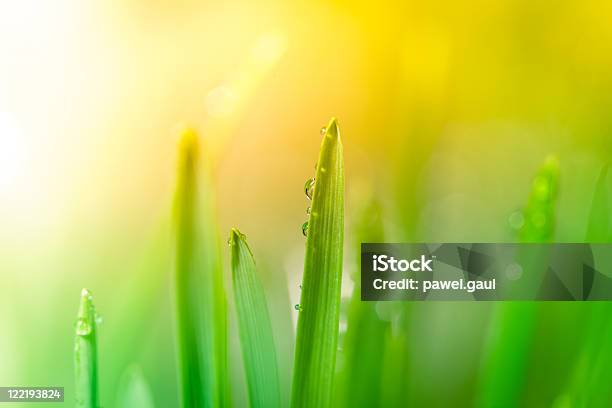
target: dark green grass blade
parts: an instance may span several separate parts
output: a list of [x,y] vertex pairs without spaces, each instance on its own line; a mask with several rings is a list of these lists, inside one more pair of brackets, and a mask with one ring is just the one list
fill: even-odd
[[81,295],[77,324],[76,324],[75,347],[76,407],[83,408],[97,408],[99,404],[98,377],[96,313],[94,308],[92,295],[87,289],[83,289]]
[[229,405],[229,394],[227,360],[227,320],[226,303],[216,225],[212,205],[212,189],[208,181],[208,175],[204,166],[197,136],[194,131],[186,131],[182,136],[179,150],[177,190],[175,200],[175,220],[176,242],[175,257],[179,360],[182,403],[184,407],[216,407]]
[[313,407],[324,408],[330,406],[331,401],[337,348],[343,254],[344,206],[344,175],[342,146],[336,121],[332,119],[327,127],[323,139],[315,178],[314,193],[308,231],[301,299],[301,308],[298,320],[292,394],[292,407]]
[[[537,317],[540,310],[536,302],[503,302],[496,304],[493,312],[490,333],[487,341],[480,381],[480,390],[477,400],[477,407],[514,407],[519,405],[525,385],[526,372],[535,333]],[[525,224],[519,232],[519,242],[551,242],[554,236],[555,217],[559,172],[558,160],[554,157],[549,157],[539,170],[534,179],[529,199],[524,211]],[[524,265],[524,274],[535,272],[543,261],[529,257],[530,266]],[[518,259],[522,265],[521,259],[527,259],[528,254],[519,254]]]
[[263,288],[258,278],[254,259],[244,235],[235,229],[231,230],[230,237],[232,278],[233,281],[240,340],[244,363],[251,407],[257,408],[280,407],[280,392],[276,353],[270,319]]

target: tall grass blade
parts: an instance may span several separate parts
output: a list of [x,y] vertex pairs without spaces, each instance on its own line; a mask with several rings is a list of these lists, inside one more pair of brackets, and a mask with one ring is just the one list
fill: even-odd
[[[589,304],[589,319],[584,338],[582,348],[579,353],[571,378],[564,393],[557,401],[557,407],[574,407],[578,408],[594,406],[612,406],[612,389],[609,385],[612,372],[612,352],[610,348],[612,341],[612,305],[606,301]],[[585,241],[589,243],[597,242],[601,243],[610,242],[610,218],[609,214],[612,209],[608,200],[609,188],[607,181],[609,165],[604,165],[597,179],[586,230]]]
[[[354,283],[354,289],[348,305],[347,328],[343,343],[342,351],[344,364],[338,376],[337,394],[339,394],[338,405],[349,407],[370,407],[375,406],[380,402],[384,360],[379,353],[373,353],[372,350],[385,350],[386,332],[389,327],[389,322],[380,319],[376,311],[376,302],[361,302],[360,272],[356,270],[352,275]],[[384,242],[384,233],[382,225],[381,208],[377,201],[372,200],[363,209],[359,215],[354,231],[353,248],[360,248],[360,244],[364,242]],[[357,252],[356,266],[361,264],[360,251]]]
[[322,143],[315,177],[314,192],[308,230],[300,308],[297,331],[292,394],[292,407],[315,407],[324,408],[331,405],[337,347],[343,256],[344,200],[344,175],[342,146],[336,121],[333,117],[326,128]]
[[[481,407],[512,407],[520,405],[520,399],[524,390],[527,366],[536,326],[536,320],[539,310],[537,302],[505,302],[496,304],[492,317],[491,330],[487,341],[480,381],[480,393],[477,399],[477,405]],[[553,240],[554,232],[559,170],[558,160],[553,156],[549,156],[535,176],[528,202],[524,210],[524,224],[519,233],[519,242],[549,242]],[[537,257],[519,253],[518,257],[524,268],[524,275],[536,272],[543,261]],[[528,263],[529,267],[521,262],[523,260]],[[524,276],[533,281],[537,279]]]
[[126,369],[120,380],[116,403],[114,406],[117,408],[154,408],[155,406],[153,396],[149,385],[146,380],[142,371],[139,366],[133,365]]
[[610,241],[610,209],[608,201],[608,195],[607,180],[609,165],[604,165],[600,173],[596,183],[594,195],[591,207],[589,213],[586,235],[586,242],[593,243],[597,242],[604,243]]
[[76,325],[75,348],[76,407],[81,408],[98,408],[99,404],[98,377],[96,313],[94,308],[92,295],[87,289],[83,289],[81,295],[78,318]]
[[179,360],[182,404],[185,407],[221,407],[229,405],[229,392],[227,358],[227,322],[226,299],[224,288],[218,238],[212,203],[211,188],[201,152],[197,134],[190,129],[183,133],[179,148],[178,169],[178,178],[174,211],[176,240],[175,257]]
[[525,243],[542,243],[552,241],[554,235],[555,219],[555,211],[557,196],[559,173],[559,164],[556,156],[549,156],[538,171],[533,181],[532,188],[527,205],[524,210],[524,224],[519,232],[519,241]]
[[253,256],[244,235],[235,229],[231,230],[230,237],[232,278],[233,282],[241,347],[244,361],[251,408],[274,408],[280,406],[280,390],[276,354],[269,314],[262,285],[259,281]]

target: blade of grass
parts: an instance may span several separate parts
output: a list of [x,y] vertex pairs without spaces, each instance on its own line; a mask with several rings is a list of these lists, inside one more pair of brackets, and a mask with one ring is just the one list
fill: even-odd
[[98,408],[99,404],[97,355],[97,337],[96,314],[91,293],[87,289],[83,289],[81,295],[78,318],[76,325],[75,346],[75,366],[76,388],[76,407],[81,408]]
[[229,405],[229,392],[227,358],[227,321],[226,302],[217,232],[211,198],[211,188],[203,161],[197,134],[192,130],[186,130],[182,136],[179,148],[178,177],[174,211],[176,235],[175,263],[176,273],[176,290],[179,360],[182,403],[184,407],[221,407]]
[[[408,321],[411,311],[410,307],[402,307],[406,305],[394,305],[395,310],[392,313],[394,321],[386,327],[386,330],[381,333],[384,339],[382,351],[382,356],[378,356],[381,361],[382,368],[379,379],[371,379],[380,385],[380,398],[378,403],[368,406],[397,407],[410,406],[408,401],[410,397],[406,391],[410,383],[410,372],[409,367],[410,357],[408,345],[410,341],[408,337]],[[367,405],[360,404],[360,406],[366,407]]]
[[600,173],[596,183],[594,195],[587,224],[586,241],[590,243],[603,242],[609,242],[610,238],[610,224],[609,213],[610,209],[608,203],[608,190],[607,185],[608,165],[604,165]]
[[[348,305],[347,328],[342,348],[344,357],[344,364],[337,378],[338,405],[349,407],[369,407],[376,406],[380,401],[384,359],[380,357],[379,353],[372,353],[372,350],[385,350],[385,334],[389,326],[389,322],[381,320],[376,311],[376,302],[361,302],[360,272],[356,269],[352,276],[354,283],[354,288]],[[356,248],[356,266],[360,265],[361,260],[359,248],[362,242],[384,242],[380,205],[375,200],[371,200],[360,213],[354,231],[353,247]]]
[[240,339],[246,374],[250,403],[252,408],[280,407],[280,390],[276,355],[271,324],[263,288],[258,278],[254,258],[244,236],[236,229],[232,229],[230,235],[232,277],[234,289]]
[[344,201],[344,175],[342,146],[336,121],[333,117],[327,127],[323,138],[316,172],[312,205],[306,242],[306,250],[300,308],[297,331],[292,393],[292,407],[315,407],[324,408],[330,406],[331,402],[337,347],[343,255]]
[[150,387],[146,380],[142,371],[137,365],[130,365],[123,374],[120,380],[115,407],[120,408],[131,408],[135,407],[142,408],[154,408],[154,401]]
[[[609,406],[611,402],[609,379],[612,372],[612,353],[609,346],[612,342],[612,305],[607,302],[598,302],[589,304],[589,319],[582,347],[574,367],[573,372],[565,391],[557,400],[556,407],[574,407],[579,408],[593,406]],[[610,220],[609,213],[611,209],[608,200],[609,189],[607,181],[609,165],[605,164],[602,168],[597,180],[586,229],[585,241],[589,243],[604,243],[610,241]]]
[[[480,379],[480,392],[477,398],[477,405],[483,407],[519,406],[521,396],[524,390],[527,366],[536,327],[536,320],[539,310],[537,302],[503,302],[496,304],[492,317],[491,330],[487,342]],[[551,242],[554,235],[555,217],[559,172],[558,160],[553,156],[549,156],[537,173],[534,179],[529,199],[524,211],[525,224],[519,232],[519,241],[524,243],[535,242]],[[518,254],[518,258],[528,259],[531,266],[525,269],[525,274],[536,272],[543,260]]]

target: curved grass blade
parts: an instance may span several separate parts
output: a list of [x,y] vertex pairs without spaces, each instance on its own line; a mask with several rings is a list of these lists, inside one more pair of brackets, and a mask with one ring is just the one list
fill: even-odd
[[75,345],[76,408],[98,408],[99,404],[97,355],[97,337],[96,314],[91,293],[86,289],[82,290],[76,326]]
[[226,302],[217,232],[212,205],[211,188],[202,160],[198,137],[194,131],[188,130],[183,133],[179,148],[178,171],[178,179],[174,211],[176,235],[176,244],[175,255],[179,361],[181,384],[182,406],[187,407],[221,407],[229,405],[229,392],[227,358],[227,321]]
[[258,279],[254,259],[244,235],[232,228],[229,241],[231,249],[231,264],[240,340],[245,367],[250,403],[252,408],[274,408],[280,406],[280,390],[276,355],[271,324],[262,285]]
[[154,408],[154,401],[150,387],[146,380],[142,371],[139,366],[133,365],[126,369],[120,381],[118,395],[115,407],[120,408],[131,408],[135,407],[142,408]]
[[328,407],[331,403],[337,347],[343,255],[344,203],[344,175],[342,146],[336,121],[333,117],[326,128],[322,143],[315,177],[314,192],[308,230],[301,299],[297,330],[295,359],[292,394],[292,407]]
[[[537,316],[540,310],[536,302],[504,302],[496,304],[492,315],[491,332],[487,341],[480,381],[480,392],[477,399],[477,406],[484,407],[518,406],[525,386],[525,374],[535,333]],[[553,156],[549,156],[537,173],[534,179],[529,199],[524,211],[525,224],[519,232],[519,241],[524,243],[537,242],[549,242],[553,240],[554,232],[559,170],[558,160]],[[526,253],[517,253],[518,262],[523,265],[524,275],[539,272],[544,261],[541,255],[532,256],[527,246]],[[537,281],[537,277],[525,276],[533,282]]]

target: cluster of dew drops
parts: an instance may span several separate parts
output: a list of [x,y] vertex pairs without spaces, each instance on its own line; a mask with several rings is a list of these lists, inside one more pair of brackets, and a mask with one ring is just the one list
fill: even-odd
[[[315,177],[307,179],[307,180],[304,186],[304,192],[308,201],[312,201],[314,192],[315,181],[316,181]],[[309,227],[309,221],[305,221],[302,225],[301,229],[304,236],[307,236]],[[294,309],[298,311],[298,312],[303,310],[302,306],[298,303],[299,304],[295,304]],[[325,135],[327,128],[323,126],[320,130],[320,135]],[[311,213],[311,206],[309,205],[306,210],[306,213],[309,217]],[[315,163],[315,172],[317,166]],[[302,285],[300,285],[299,288],[302,289]]]
[[[98,311],[94,311],[94,323],[85,318],[79,318],[76,323],[76,334],[80,336],[87,336],[92,333],[94,328],[94,324],[97,326],[103,324],[103,317],[96,312]],[[82,296],[87,296],[90,303],[93,299],[91,292],[86,289],[83,289]]]
[[[304,192],[308,201],[312,201],[313,196],[314,192],[315,181],[315,177],[307,179],[307,180],[304,186]],[[307,221],[302,224],[301,228],[303,236],[307,236],[309,227],[309,221]],[[320,130],[320,134],[325,136],[326,131],[326,127],[322,127]],[[311,213],[311,206],[309,205],[306,210],[306,213],[309,217]],[[315,172],[317,166],[315,163]]]

